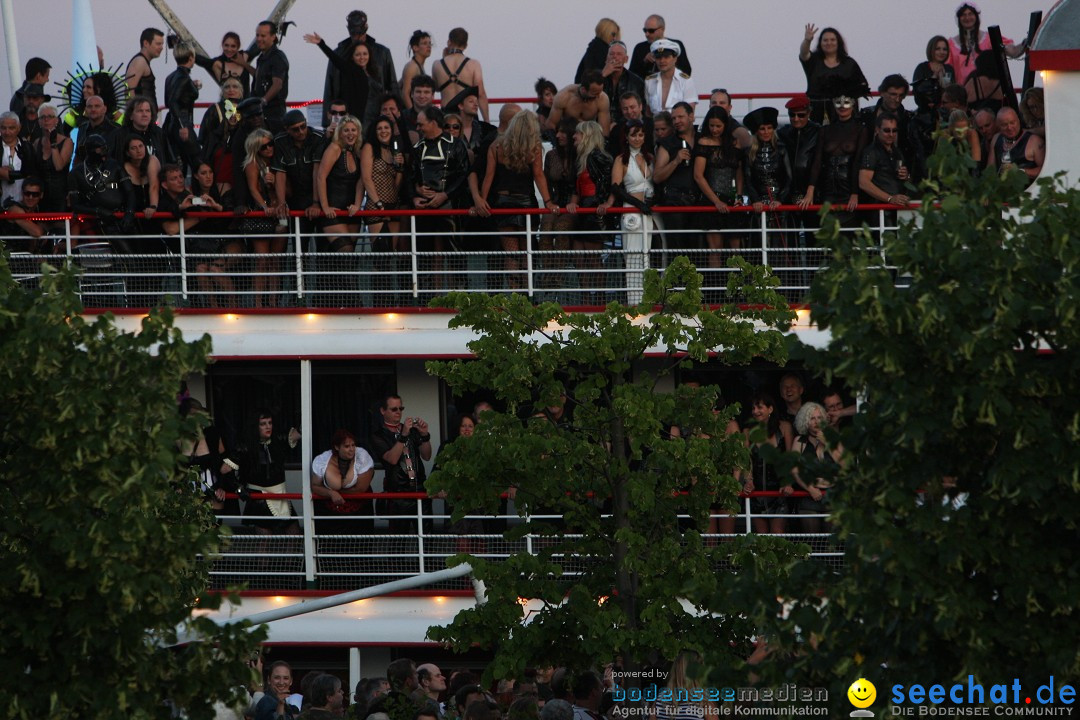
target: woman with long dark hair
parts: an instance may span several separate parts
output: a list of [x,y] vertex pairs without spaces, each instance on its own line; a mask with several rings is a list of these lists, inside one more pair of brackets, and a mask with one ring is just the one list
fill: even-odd
[[829,27],[822,29],[818,41],[817,47],[811,52],[810,45],[818,29],[810,23],[805,26],[805,33],[800,49],[799,56],[807,81],[806,95],[811,99],[811,118],[814,122],[821,123],[827,114],[831,122],[836,116],[834,109],[829,102],[831,98],[825,89],[838,81],[846,85],[852,85],[863,88],[856,96],[867,96],[870,90],[869,85],[858,63],[848,55],[844,39],[836,29]]
[[219,86],[223,86],[225,81],[231,78],[235,79],[240,83],[244,96],[249,94],[251,86],[251,74],[255,72],[251,65],[247,61],[246,53],[241,50],[241,41],[239,35],[233,31],[229,31],[224,34],[221,44],[222,54],[212,60],[212,74]]
[[[734,125],[724,107],[714,106],[707,112],[703,123],[702,132],[693,149],[693,177],[704,198],[717,209],[719,215],[714,222],[717,229],[728,229],[737,227],[737,221],[729,215],[729,210],[743,193],[744,177],[744,156],[734,135]],[[740,248],[741,240],[740,236],[711,231],[706,233],[707,247],[711,250],[722,250],[726,245],[731,248]],[[720,253],[710,252],[706,261],[710,269],[724,266],[724,259]]]
[[373,60],[368,46],[362,42],[353,44],[348,50],[347,59],[330,48],[318,33],[304,34],[304,40],[317,46],[340,73],[341,81],[341,97],[328,99],[339,99],[344,101],[349,114],[360,119],[363,127],[369,126],[379,114],[380,98],[384,90],[380,80],[381,70]]
[[128,139],[125,149],[123,167],[130,180],[132,188],[136,195],[136,208],[142,210],[147,219],[151,218],[157,210],[160,191],[160,180],[161,164],[157,157],[149,154],[143,139],[133,136]]
[[641,212],[635,213],[623,213],[620,218],[625,258],[628,302],[635,304],[640,301],[644,270],[649,267],[648,256],[651,245],[653,226],[653,217],[649,206],[654,194],[652,179],[653,157],[645,146],[645,128],[641,120],[630,120],[625,122],[625,140],[623,152],[615,160],[612,172],[612,190],[606,205],[610,208],[617,200],[633,206]]
[[[794,436],[791,424],[779,418],[779,413],[775,412],[776,400],[768,392],[757,392],[751,399],[752,422],[743,430],[750,453],[751,467],[750,476],[744,484],[744,492],[782,492],[783,496],[751,498],[754,532],[779,534],[784,532],[786,517],[758,517],[767,514],[790,514],[790,503],[787,497],[792,492],[791,485],[782,483],[774,464],[763,457],[760,451],[762,445],[769,444],[782,453],[793,445]],[[764,427],[766,435],[764,442],[754,442],[752,435],[755,426]]]
[[[956,72],[955,82],[964,85],[968,76],[976,70],[976,62],[979,56],[991,49],[989,34],[981,28],[980,11],[971,2],[964,2],[956,9],[956,17],[958,34],[948,39],[950,51],[948,62]],[[1003,36],[1002,40],[1006,55],[1012,58],[1020,57],[1026,51],[1026,41],[1017,47],[1012,40]]]

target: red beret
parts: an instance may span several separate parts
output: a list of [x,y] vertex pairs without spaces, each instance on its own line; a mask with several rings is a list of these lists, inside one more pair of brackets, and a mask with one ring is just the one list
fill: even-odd
[[809,98],[804,94],[794,95],[785,105],[785,108],[789,110],[803,110],[809,108],[810,104]]

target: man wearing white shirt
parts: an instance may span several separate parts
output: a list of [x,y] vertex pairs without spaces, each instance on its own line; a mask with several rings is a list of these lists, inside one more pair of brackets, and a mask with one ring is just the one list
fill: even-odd
[[659,71],[648,76],[645,80],[646,100],[653,114],[663,111],[670,111],[678,102],[685,101],[695,107],[698,100],[695,86],[690,76],[676,68],[676,63],[681,51],[677,43],[662,37],[651,44],[651,51],[656,61]]

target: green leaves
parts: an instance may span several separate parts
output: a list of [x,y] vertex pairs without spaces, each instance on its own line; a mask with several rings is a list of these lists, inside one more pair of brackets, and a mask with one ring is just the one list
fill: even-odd
[[[868,235],[839,240],[834,232],[821,235],[834,257],[811,290],[813,320],[833,334],[825,351],[798,351],[817,371],[834,373],[865,393],[865,408],[843,440],[853,459],[830,495],[837,532],[848,539],[844,575],[828,582],[790,582],[780,591],[796,603],[807,603],[823,589],[829,606],[815,618],[802,613],[797,621],[819,630],[821,644],[795,664],[804,681],[839,676],[855,679],[850,659],[855,651],[885,680],[914,677],[1018,677],[1024,683],[1080,673],[1080,659],[1072,632],[1062,632],[1064,617],[1074,621],[1080,611],[1080,581],[1074,572],[1080,448],[1076,440],[1080,329],[1074,321],[1080,273],[1076,228],[1080,228],[1080,198],[1076,190],[1062,190],[1053,178],[1040,179],[1037,195],[1020,193],[1022,178],[970,175],[969,164],[949,146],[931,161],[938,195],[924,200],[920,221],[884,238],[884,253],[896,270],[888,274],[869,259],[880,252]],[[780,647],[796,648],[794,623],[761,617]]]
[[[46,273],[40,292],[26,292],[13,281],[5,259],[0,259],[0,422],[0,504],[6,509],[0,544],[0,561],[7,570],[0,578],[0,636],[5,638],[0,660],[0,701],[13,717],[166,717],[169,711],[161,702],[167,696],[194,717],[208,717],[210,702],[247,677],[241,662],[260,637],[240,629],[221,631],[201,623],[211,641],[180,652],[162,649],[158,640],[175,639],[176,626],[188,622],[192,607],[208,587],[207,567],[196,559],[216,549],[219,537],[211,515],[178,464],[177,439],[196,430],[192,421],[180,421],[175,394],[182,378],[205,367],[209,338],[187,343],[173,327],[168,311],[147,316],[138,335],[119,333],[107,314],[90,321],[81,317],[71,272]],[[63,688],[55,695],[40,690]]]
[[[496,510],[498,494],[513,485],[524,524],[507,535],[519,543],[530,532],[536,558],[521,552],[500,563],[474,562],[475,572],[490,589],[487,605],[461,613],[448,628],[431,630],[431,637],[463,650],[476,643],[497,653],[488,675],[513,675],[536,663],[561,663],[577,670],[622,653],[627,664],[674,655],[689,644],[722,656],[753,633],[744,623],[733,620],[743,609],[714,602],[715,582],[707,582],[728,552],[702,545],[710,505],[733,507],[739,489],[732,472],[747,457],[742,437],[724,434],[735,407],[714,415],[717,388],[680,388],[675,393],[657,390],[682,362],[717,357],[729,364],[743,364],[758,356],[782,363],[787,352],[783,334],[795,319],[766,270],[738,262],[730,292],[749,304],[708,310],[702,304],[701,277],[685,257],[676,259],[664,273],[646,272],[642,302],[634,308],[611,303],[601,314],[567,313],[553,303],[533,307],[525,297],[453,294],[433,304],[458,310],[450,326],[473,331],[473,361],[428,363],[427,368],[459,392],[485,387],[495,393],[509,410],[481,421],[472,437],[459,439],[440,454],[439,470],[428,480],[428,491],[447,490],[456,516]],[[543,599],[523,627],[519,598]],[[672,439],[668,434],[673,423],[695,429],[695,437]],[[777,564],[794,552],[787,543],[778,543],[770,556]],[[555,524],[532,517],[553,512],[564,518]]]

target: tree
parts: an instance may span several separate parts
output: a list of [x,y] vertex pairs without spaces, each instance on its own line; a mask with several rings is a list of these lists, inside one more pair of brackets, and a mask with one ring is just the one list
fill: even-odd
[[852,459],[832,494],[833,525],[847,543],[844,574],[832,579],[806,568],[795,574],[803,585],[782,590],[792,600],[786,622],[762,611],[757,622],[769,626],[777,662],[770,663],[774,679],[796,667],[803,683],[825,682],[840,690],[862,675],[879,687],[925,681],[945,683],[971,674],[987,685],[1019,679],[1029,694],[1049,679],[1080,676],[1075,628],[1080,617],[1080,575],[1076,570],[1077,511],[1080,506],[1080,408],[1080,325],[1076,321],[1080,287],[1080,193],[1048,177],[1039,181],[1038,195],[1023,194],[1023,174],[972,176],[970,158],[947,142],[932,159],[935,182],[928,184],[919,225],[910,224],[885,242],[885,255],[896,268],[895,273],[879,266],[880,255],[869,237],[840,236],[835,225],[820,236],[832,252],[829,266],[818,275],[811,292],[813,321],[832,337],[821,352],[806,351],[807,361],[822,372],[834,373],[865,393],[866,405],[843,440]]
[[175,706],[193,718],[212,717],[210,701],[227,696],[253,679],[245,661],[263,635],[235,626],[219,631],[209,619],[194,620],[190,626],[209,641],[169,650],[209,586],[206,558],[221,542],[212,517],[179,463],[176,439],[195,430],[194,421],[181,421],[175,395],[184,374],[205,368],[209,338],[185,343],[167,311],[150,313],[138,335],[119,333],[108,314],[89,321],[81,316],[72,273],[46,271],[40,292],[24,290],[14,282],[5,258],[0,256],[0,503],[5,515],[0,536],[0,635],[0,703],[9,717],[168,718]]
[[[744,364],[756,357],[784,360],[784,332],[795,318],[764,269],[744,265],[728,292],[747,301],[710,310],[702,307],[701,278],[686,258],[678,258],[664,274],[648,272],[641,304],[631,308],[613,303],[599,314],[567,313],[555,304],[531,305],[526,297],[453,293],[435,304],[456,309],[451,326],[471,329],[481,337],[468,344],[476,360],[428,363],[429,371],[445,379],[456,392],[490,388],[507,408],[482,418],[475,434],[451,444],[440,454],[438,471],[428,480],[428,491],[448,490],[456,519],[467,513],[497,513],[500,493],[514,487],[517,508],[528,508],[529,520],[507,535],[520,548],[529,533],[536,553],[516,552],[500,563],[471,558],[476,576],[486,583],[488,603],[460,613],[447,629],[432,628],[431,636],[463,651],[476,643],[496,652],[487,674],[498,677],[519,676],[523,667],[553,661],[579,670],[622,656],[626,667],[674,655],[683,648],[727,652],[734,641],[742,651],[752,631],[739,618],[739,608],[713,607],[708,601],[715,588],[703,583],[739,544],[709,547],[702,537],[711,504],[733,509],[739,489],[732,472],[747,456],[741,436],[724,437],[724,428],[737,406],[713,414],[716,387],[657,392],[657,382],[677,367],[715,355],[727,364]],[[794,552],[786,542],[760,538],[763,561],[777,562]],[[675,417],[683,425],[700,429],[701,435],[672,441],[666,434]],[[537,599],[543,606],[523,625],[520,598]],[[680,534],[679,514],[690,515],[693,526]],[[662,358],[649,367],[642,360],[651,352]],[[561,514],[559,523],[532,516]]]

